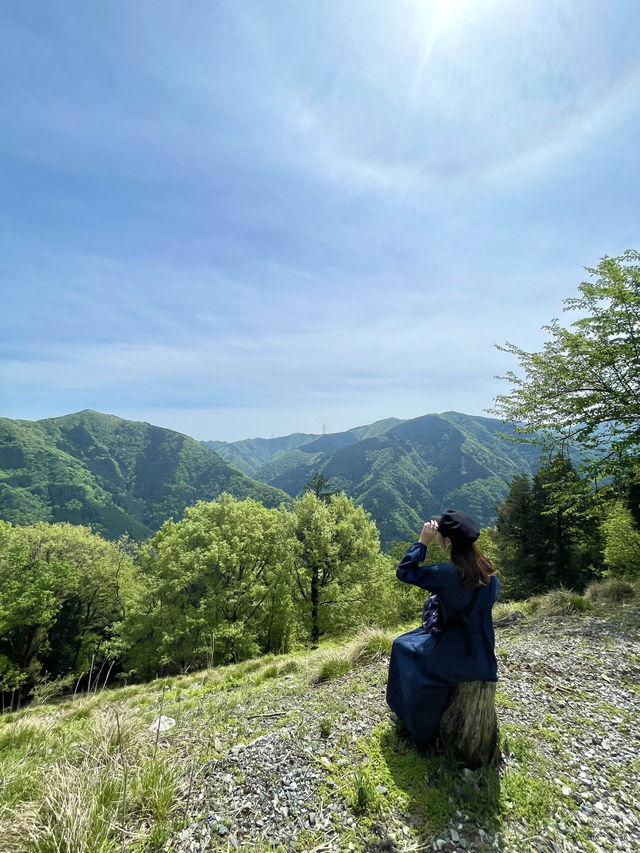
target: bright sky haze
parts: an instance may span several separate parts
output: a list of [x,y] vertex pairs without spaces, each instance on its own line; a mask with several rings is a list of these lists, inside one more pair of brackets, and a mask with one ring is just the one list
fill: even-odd
[[0,9],[1,220],[0,415],[34,420],[89,408],[178,430],[200,439],[235,439],[303,432],[337,431],[391,416],[407,418],[448,409],[482,415],[505,385],[494,379],[516,365],[493,345],[509,340],[530,350],[542,346],[542,330],[601,257],[640,247],[640,4],[635,0],[271,0],[94,0],[5,0]]

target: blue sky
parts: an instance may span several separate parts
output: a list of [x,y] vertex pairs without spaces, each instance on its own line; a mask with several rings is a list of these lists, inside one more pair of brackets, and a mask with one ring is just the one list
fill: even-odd
[[90,408],[179,430],[202,440],[341,430],[389,416],[406,418],[451,409],[480,415],[506,386],[493,378],[516,366],[493,346],[508,339],[528,349],[540,348],[546,324],[599,258],[640,247],[640,4],[633,0],[355,0],[272,0],[152,0],[37,2],[5,0],[0,9],[0,173],[2,181],[0,216],[0,414],[33,420]]

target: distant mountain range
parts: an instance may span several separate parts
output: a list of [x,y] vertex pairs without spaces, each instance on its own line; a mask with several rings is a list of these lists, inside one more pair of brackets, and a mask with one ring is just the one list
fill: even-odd
[[223,490],[239,498],[251,497],[269,506],[290,505],[317,470],[325,475],[334,489],[343,490],[371,513],[379,528],[383,546],[414,539],[424,519],[450,505],[468,512],[483,526],[494,522],[497,504],[505,498],[510,480],[519,472],[533,472],[539,453],[534,446],[505,440],[498,433],[513,437],[513,427],[493,419],[455,413],[433,414],[405,421],[392,418],[339,433],[324,435],[297,434],[271,439],[258,438],[235,442],[200,442],[171,430],[88,410],[74,414],[34,422],[0,418],[0,517],[21,525],[41,520],[89,524],[110,539],[127,530],[138,541],[150,537],[168,517],[181,518],[185,508],[199,500],[215,500]]
[[405,421],[392,418],[340,433],[325,435],[295,434],[280,438],[247,440],[230,443],[209,441],[204,444],[254,478],[282,490],[296,498],[317,470],[327,477],[334,488],[342,490],[368,510],[378,525],[384,546],[414,538],[424,519],[444,508],[454,506],[467,512],[483,526],[494,523],[497,505],[506,497],[510,480],[519,472],[531,473],[537,464],[540,451],[531,445],[506,440],[500,434],[513,438],[514,426],[493,419],[450,412],[442,414],[432,414]]
[[66,416],[33,422],[0,418],[0,518],[19,524],[29,524],[39,520],[88,524],[108,538],[115,538],[125,531],[138,540],[147,539],[168,517],[181,518],[185,508],[199,500],[213,500],[225,491],[239,498],[252,497],[270,507],[292,500],[278,489],[252,479],[194,439],[173,431],[88,410]]

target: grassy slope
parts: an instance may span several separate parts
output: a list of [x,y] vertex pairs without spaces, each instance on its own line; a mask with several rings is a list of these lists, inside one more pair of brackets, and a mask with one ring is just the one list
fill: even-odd
[[252,497],[272,507],[289,500],[282,492],[248,477],[195,440],[176,432],[91,411],[84,411],[72,415],[35,422],[0,419],[0,517],[15,523],[26,524],[39,520],[91,524],[106,537],[116,537],[126,530],[136,539],[148,538],[168,517],[181,518],[185,507],[199,500],[213,500],[224,490],[239,498]]
[[[504,764],[498,769],[469,774],[445,756],[418,756],[397,734],[385,711],[386,658],[394,633],[368,631],[349,644],[323,648],[315,653],[274,657],[37,706],[0,717],[3,784],[0,793],[0,833],[6,853],[68,849],[94,851],[183,849],[177,839],[205,828],[201,820],[216,812],[211,849],[227,849],[230,833],[244,850],[265,850],[253,814],[238,813],[233,800],[247,798],[268,779],[272,798],[280,775],[296,764],[313,780],[313,796],[304,809],[313,809],[318,820],[297,832],[297,850],[416,850],[456,831],[475,839],[473,850],[498,847],[509,852],[523,849],[524,838],[555,840],[561,849],[598,850],[591,843],[599,836],[598,815],[584,822],[575,795],[585,785],[572,775],[571,762],[588,771],[596,798],[614,795],[637,825],[638,765],[609,765],[605,746],[584,750],[579,740],[601,731],[615,732],[636,749],[640,739],[636,714],[602,700],[597,684],[610,684],[629,706],[637,699],[639,660],[634,647],[640,616],[637,606],[596,608],[588,618],[578,612],[561,619],[553,616],[567,596],[529,606],[538,616],[498,633],[501,684],[497,696]],[[582,673],[578,682],[561,671],[549,683],[545,649],[552,647],[566,656],[566,666]],[[157,737],[148,727],[160,712],[177,720],[173,728]],[[599,627],[585,646],[583,620],[596,615]],[[554,697],[546,717],[537,716],[536,702],[547,703],[550,690]],[[622,666],[606,668],[613,640]],[[522,703],[523,690],[535,691],[526,708]],[[267,741],[278,755],[263,753]],[[265,799],[263,817],[274,811]]]

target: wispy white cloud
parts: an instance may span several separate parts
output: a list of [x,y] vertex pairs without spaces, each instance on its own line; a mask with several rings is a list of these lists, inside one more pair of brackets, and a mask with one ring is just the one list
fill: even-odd
[[[283,432],[296,409],[302,417],[361,420],[452,408],[480,411],[496,392],[492,376],[507,369],[491,344],[510,338],[530,349],[541,341],[540,325],[561,311],[561,299],[574,291],[584,266],[623,249],[638,235],[640,92],[637,3],[619,0],[603,10],[598,0],[404,0],[391,4],[325,2],[268,6],[259,2],[147,0],[125,6],[76,3],[15,6],[0,23],[0,51],[6,131],[0,139],[0,165],[7,176],[0,251],[0,275],[7,284],[0,330],[5,412],[35,416],[89,406],[119,412],[191,412],[214,410],[242,435],[259,433],[259,410],[272,427],[280,411]],[[252,409],[250,429],[242,414]]]

